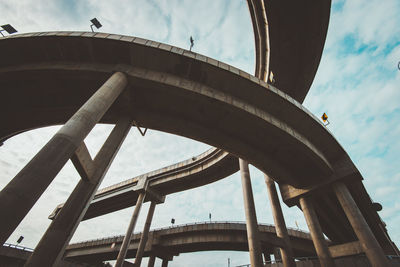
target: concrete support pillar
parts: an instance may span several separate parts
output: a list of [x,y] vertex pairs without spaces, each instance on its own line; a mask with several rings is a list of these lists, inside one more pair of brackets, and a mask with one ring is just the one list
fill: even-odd
[[310,200],[302,196],[299,201],[302,210],[312,238],[317,255],[322,266],[327,267],[334,267],[335,265],[330,253],[320,225],[316,214],[313,206]]
[[376,239],[369,226],[358,207],[345,184],[338,182],[333,187],[337,197],[354,231],[357,236],[366,255],[370,262],[373,267],[379,267],[389,266],[388,261],[380,245]]
[[163,259],[162,263],[162,267],[168,267],[168,260],[167,259]]
[[264,261],[267,263],[271,262],[271,257],[270,252],[265,251],[263,254],[264,258]]
[[155,263],[156,256],[155,255],[151,255],[149,258],[148,265],[148,267],[154,267]]
[[274,247],[273,251],[275,262],[282,262],[282,258],[281,251],[279,247]]
[[282,261],[285,267],[296,267],[295,262],[293,257],[293,253],[288,233],[280,203],[276,189],[275,183],[268,175],[264,174],[265,180],[267,186],[268,196],[270,201],[274,222],[277,236],[283,240],[284,244],[284,248],[280,248],[281,255],[282,257]]
[[127,78],[122,72],[115,72],[99,89],[68,121],[36,155],[7,185],[0,193],[0,213],[2,217],[0,221],[0,244],[4,243],[23,219],[62,168],[94,126],[98,122],[127,85]]
[[92,175],[89,180],[81,180],[75,188],[59,213],[50,225],[37,246],[35,250],[28,260],[25,266],[57,266],[59,261],[64,253],[65,248],[68,244],[91,202],[111,163],[132,125],[132,120],[129,118],[124,118],[118,121],[118,122],[102,147],[94,159],[94,166]]
[[148,213],[144,227],[139,244],[136,255],[134,265],[135,263],[135,266],[139,267],[141,263],[144,251],[148,238],[149,231],[153,216],[156,205],[156,204],[153,200],[150,205]]
[[258,226],[255,208],[253,195],[249,171],[248,162],[241,159],[239,159],[241,177],[246,218],[246,223],[250,261],[252,267],[262,267],[263,265],[261,248],[261,244],[259,238]]
[[140,211],[145,195],[144,191],[139,194],[133,214],[129,225],[125,236],[119,252],[116,263],[115,263],[114,267],[122,267],[131,239]]

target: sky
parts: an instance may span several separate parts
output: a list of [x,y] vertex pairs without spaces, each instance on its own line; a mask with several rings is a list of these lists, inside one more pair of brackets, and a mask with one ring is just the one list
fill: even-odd
[[[400,199],[397,194],[400,189],[400,100],[400,71],[397,67],[400,57],[400,0],[352,0],[346,1],[334,0],[326,43],[318,71],[304,105],[319,118],[324,111],[328,114],[330,123],[328,127],[348,153],[364,177],[364,183],[373,201],[379,202],[384,206],[380,215],[386,223],[390,235],[396,244],[400,245]],[[96,16],[103,25],[100,30],[104,32],[136,36],[161,42],[188,49],[190,34],[195,40],[194,51],[230,64],[250,73],[254,73],[254,40],[249,12],[245,0],[167,1],[163,0],[111,1],[87,0],[76,1],[24,0],[0,0],[0,25],[11,23],[20,33],[44,31],[90,31],[90,19]],[[165,203],[157,206],[151,228],[169,226],[171,218],[175,218],[177,225],[208,220],[209,212],[215,221],[245,221],[240,177],[237,173],[212,184],[167,196]],[[185,138],[151,130],[143,138],[136,129],[132,128],[107,174],[100,188],[107,186],[197,155],[208,149],[208,145]],[[69,161],[7,242],[14,244],[21,234],[25,237],[21,245],[34,248],[50,223],[47,218],[57,204],[64,202],[79,180],[79,175]],[[4,187],[57,131],[60,126],[53,126],[30,131],[7,140],[0,149],[0,189]],[[71,242],[75,242],[124,234],[133,210],[133,207],[82,222],[78,228]],[[168,266],[227,266],[227,259],[231,258],[231,266],[249,263],[248,253],[223,251],[182,254],[175,258]],[[252,166],[251,173],[258,223],[273,223],[267,192],[262,173]],[[91,154],[95,155],[111,130],[110,125],[97,125],[85,141]],[[302,214],[297,208],[282,206],[287,226],[308,230]],[[135,230],[141,231],[149,204],[145,204]],[[155,266],[162,266],[159,259]]]

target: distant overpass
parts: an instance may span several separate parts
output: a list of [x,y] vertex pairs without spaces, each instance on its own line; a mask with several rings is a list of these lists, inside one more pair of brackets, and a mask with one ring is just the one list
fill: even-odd
[[[217,250],[248,251],[248,243],[246,231],[246,224],[243,222],[204,222],[200,223],[187,224],[157,229],[150,231],[144,254],[145,257],[152,255],[160,258],[169,260],[182,253]],[[64,256],[65,259],[81,262],[96,263],[109,260],[115,260],[119,251],[124,235],[72,244],[70,244],[66,249]],[[299,230],[288,229],[294,252],[296,257],[312,256],[316,255],[310,234]],[[274,248],[283,246],[282,240],[276,236],[274,225],[259,224],[259,230],[261,238],[262,249],[265,254],[273,254]],[[141,233],[135,233],[132,238],[126,258],[133,258],[136,254],[140,239]]]

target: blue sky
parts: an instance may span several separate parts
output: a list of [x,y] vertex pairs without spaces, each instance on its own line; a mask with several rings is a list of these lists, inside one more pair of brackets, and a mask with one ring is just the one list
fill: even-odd
[[[318,72],[304,105],[319,118],[324,111],[328,114],[330,122],[329,128],[349,154],[365,178],[364,182],[372,199],[383,204],[383,209],[380,213],[387,226],[393,240],[400,245],[400,231],[396,226],[400,224],[400,166],[399,161],[400,151],[400,72],[396,66],[400,58],[400,0],[345,1],[334,0],[326,44]],[[90,31],[90,18],[97,17],[103,25],[101,31],[142,37],[185,48],[189,47],[189,35],[195,38],[194,51],[217,59],[240,68],[250,73],[254,73],[254,41],[249,13],[245,1],[215,1],[211,0],[195,1],[102,1],[90,0],[78,1],[22,0],[16,1],[0,0],[1,24],[11,23],[20,33],[40,31],[71,30]],[[215,220],[244,221],[243,203],[239,173],[207,186],[168,196],[165,204],[157,206],[152,228],[168,226],[172,216],[178,224],[207,220],[209,211]],[[132,129],[104,180],[103,187],[196,155],[206,150],[210,146],[187,139],[150,130],[143,138],[136,130]],[[20,234],[26,236],[22,244],[34,248],[50,222],[47,217],[58,203],[65,201],[80,177],[69,162],[8,241],[14,244]],[[0,188],[4,187],[51,137],[59,127],[47,127],[16,136],[5,143],[0,149]],[[72,241],[79,241],[125,233],[133,209],[127,209],[81,223]],[[248,253],[235,252],[206,252],[180,255],[169,266],[225,266],[229,256],[232,266],[249,263]],[[273,223],[262,173],[251,167],[251,173],[258,220],[262,223]],[[97,126],[86,140],[91,154],[95,154],[110,131],[111,126]],[[284,208],[284,213],[288,226],[308,230],[302,215],[297,208]],[[142,211],[136,230],[142,229],[148,204]]]

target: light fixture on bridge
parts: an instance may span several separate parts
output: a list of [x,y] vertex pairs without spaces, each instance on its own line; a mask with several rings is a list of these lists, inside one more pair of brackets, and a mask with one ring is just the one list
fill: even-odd
[[321,115],[321,119],[322,119],[324,123],[325,123],[327,124],[323,124],[326,126],[330,124],[329,120],[328,122],[328,117],[326,113],[323,113],[322,117]]
[[94,26],[98,29],[102,27],[102,24],[96,19],[98,18],[94,18],[90,20],[92,23],[91,27],[90,25],[92,32],[94,32],[93,27]]
[[2,31],[6,31],[8,34],[12,34],[17,32],[17,31],[14,27],[9,24],[5,24],[5,25],[0,26],[2,29],[0,29],[0,34],[4,37],[3,33],[2,32]]
[[173,217],[171,220],[171,224],[174,225],[175,223],[175,219]]

